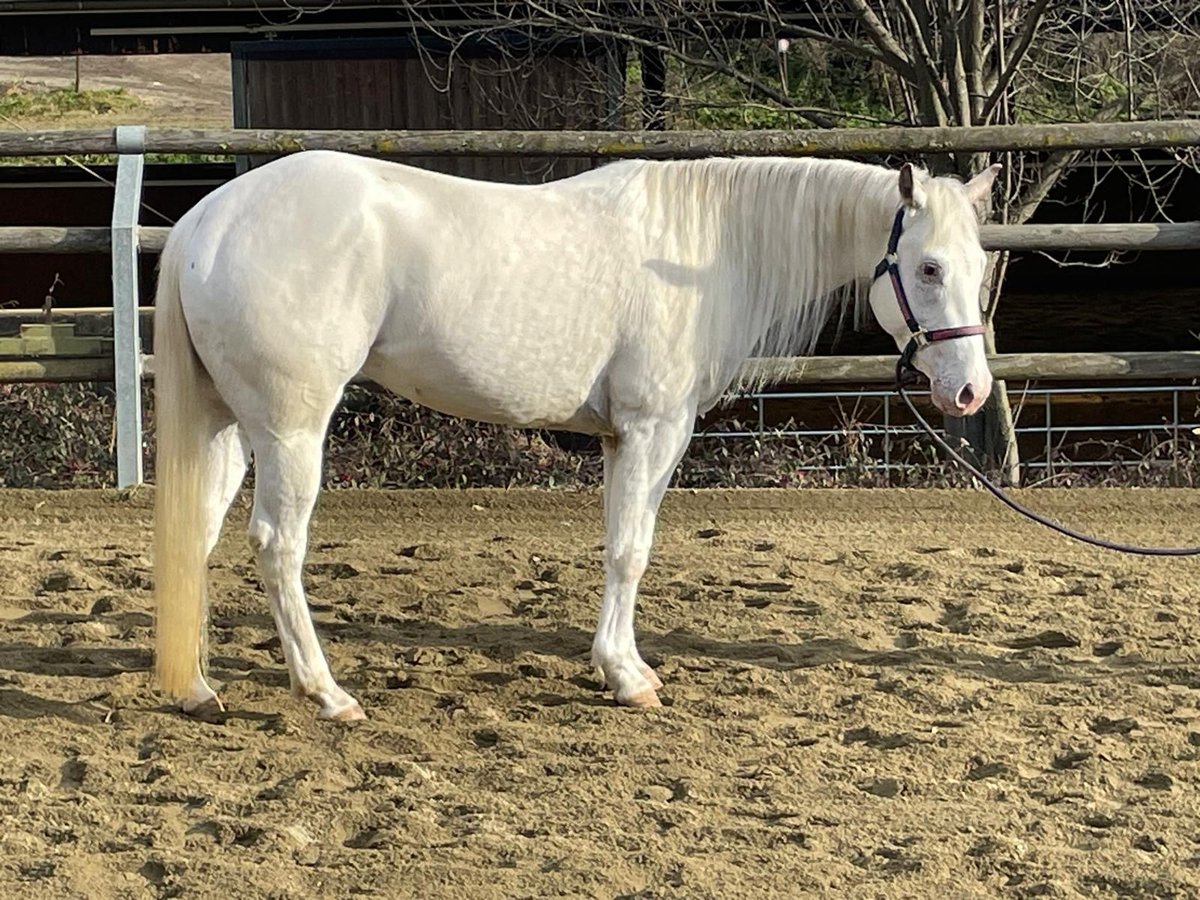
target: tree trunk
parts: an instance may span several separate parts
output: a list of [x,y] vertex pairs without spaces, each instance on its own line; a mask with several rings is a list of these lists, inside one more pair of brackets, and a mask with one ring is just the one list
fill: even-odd
[[[1016,486],[1020,483],[1019,451],[1012,412],[1008,399],[1005,381],[997,379],[985,404],[977,414],[963,418],[945,417],[944,422],[946,436],[951,445],[961,449],[963,455],[988,473],[998,474],[1002,484]],[[989,331],[985,338],[988,354],[996,353],[993,333]]]

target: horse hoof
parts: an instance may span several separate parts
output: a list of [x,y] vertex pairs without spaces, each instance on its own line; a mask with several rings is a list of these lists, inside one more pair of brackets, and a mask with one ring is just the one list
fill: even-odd
[[662,705],[654,689],[646,689],[624,698],[618,697],[618,703],[626,707],[643,709],[654,708],[660,708]]
[[344,722],[362,721],[367,718],[361,706],[357,701],[353,701],[351,704],[337,709],[329,710],[322,709],[318,716],[321,718],[329,721]]
[[642,670],[642,674],[650,684],[653,690],[657,691],[663,687],[663,683],[655,671],[650,666],[645,666]]
[[225,707],[218,696],[214,695],[203,700],[185,700],[181,702],[181,709],[184,714],[197,719],[208,719],[222,715],[225,711]]

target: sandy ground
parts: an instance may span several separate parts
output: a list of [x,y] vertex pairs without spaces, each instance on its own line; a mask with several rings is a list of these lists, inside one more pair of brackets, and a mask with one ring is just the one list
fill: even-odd
[[[146,123],[195,127],[232,127],[232,96],[230,62],[227,54],[180,54],[155,56],[88,56],[81,59],[81,88],[85,90],[123,88],[145,103],[144,107],[103,116],[82,113],[47,119],[22,119],[20,125],[29,128],[89,128],[121,123]],[[73,87],[75,78],[75,58],[40,58],[0,57],[0,94],[15,84],[26,90],[41,90]],[[11,123],[0,122],[0,128],[11,128]]]
[[[879,491],[676,493],[669,496],[639,618],[643,652],[664,676],[666,709],[641,713],[613,707],[588,668],[589,639],[601,591],[599,496],[590,492],[326,493],[317,514],[308,568],[311,602],[336,673],[363,701],[371,720],[353,728],[318,722],[308,704],[289,698],[279,647],[243,537],[245,503],[235,512],[213,562],[212,671],[230,711],[217,722],[190,721],[165,707],[149,686],[151,497],[78,492],[0,492],[0,818],[0,896],[65,897],[954,897],[1194,897],[1200,895],[1200,695],[1196,563],[1104,555],[1023,525],[980,493]],[[1037,506],[1118,538],[1198,542],[1200,492],[1040,492]]]

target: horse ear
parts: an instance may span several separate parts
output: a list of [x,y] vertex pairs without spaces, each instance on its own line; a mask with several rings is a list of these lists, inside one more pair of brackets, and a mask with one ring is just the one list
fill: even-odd
[[1002,164],[996,163],[987,168],[964,185],[964,189],[968,198],[972,204],[981,205],[990,199],[991,190],[996,178],[1002,169]]
[[909,163],[905,163],[899,171],[899,189],[902,201],[907,206],[913,209],[921,209],[926,205],[927,199],[926,191],[920,183],[913,166]]

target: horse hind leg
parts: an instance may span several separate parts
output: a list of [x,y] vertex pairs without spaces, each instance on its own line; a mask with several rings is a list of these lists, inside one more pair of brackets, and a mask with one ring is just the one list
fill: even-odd
[[321,718],[346,721],[366,718],[357,700],[336,684],[314,629],[302,583],[302,569],[307,547],[309,522],[320,489],[324,422],[320,428],[307,427],[282,434],[272,432],[252,441],[256,466],[254,504],[248,538],[256,554],[290,676],[293,693],[318,703]]
[[217,432],[211,442],[209,458],[209,473],[207,482],[210,486],[206,504],[207,531],[206,536],[206,555],[211,555],[219,539],[222,526],[228,511],[244,480],[250,458],[249,442],[244,432],[238,424],[232,423]]

